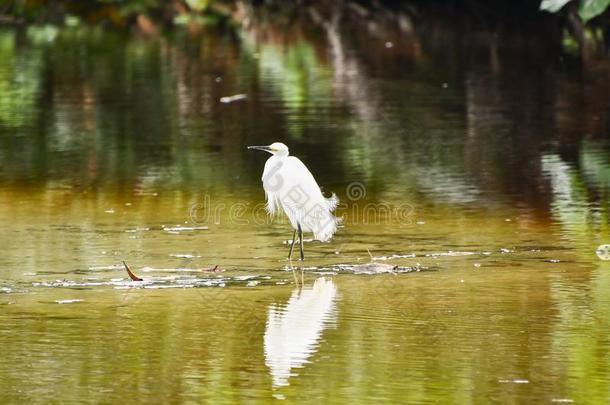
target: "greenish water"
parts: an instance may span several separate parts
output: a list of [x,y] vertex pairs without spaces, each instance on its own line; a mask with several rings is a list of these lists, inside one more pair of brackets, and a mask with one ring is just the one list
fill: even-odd
[[[424,27],[410,36],[370,39],[351,32],[294,30],[289,36],[271,26],[237,32],[210,29],[196,35],[181,32],[159,37],[123,36],[89,28],[0,30],[0,300],[0,403],[93,402],[288,402],[493,403],[607,403],[610,399],[610,265],[596,257],[595,248],[610,241],[609,68],[603,60],[589,70],[511,32],[497,36]],[[306,242],[304,264],[285,261],[291,232],[285,219],[265,217],[260,177],[266,156],[245,149],[246,145],[283,141],[308,165],[325,191],[338,193],[343,225],[331,243]],[[420,271],[372,275],[352,274],[352,266],[370,262],[374,261]],[[130,282],[120,263],[125,259],[144,282]],[[247,93],[245,100],[221,104],[221,97]],[[225,271],[212,273],[201,270],[217,266]]]

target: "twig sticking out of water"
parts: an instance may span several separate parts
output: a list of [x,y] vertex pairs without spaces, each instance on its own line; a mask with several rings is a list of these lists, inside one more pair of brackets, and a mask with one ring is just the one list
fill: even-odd
[[224,270],[218,267],[220,266],[216,265],[212,268],[202,268],[201,271],[206,272],[212,273],[219,272],[223,272]]
[[129,267],[125,261],[123,261],[123,264],[128,274],[132,281],[143,281],[143,279],[137,276],[131,271]]

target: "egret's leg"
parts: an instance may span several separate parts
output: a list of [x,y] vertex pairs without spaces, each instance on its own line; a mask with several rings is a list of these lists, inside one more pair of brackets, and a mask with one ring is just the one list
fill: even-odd
[[294,230],[292,238],[292,242],[289,251],[288,258],[290,261],[292,253],[294,245],[296,240],[297,230]]
[[299,239],[300,255],[300,260],[303,261],[304,259],[303,240],[303,235],[302,230],[300,224],[297,224],[298,226]]

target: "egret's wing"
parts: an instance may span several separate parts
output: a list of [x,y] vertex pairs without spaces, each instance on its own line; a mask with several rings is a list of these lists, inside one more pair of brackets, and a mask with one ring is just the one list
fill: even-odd
[[285,184],[284,189],[281,194],[283,202],[301,207],[307,204],[322,201],[324,198],[321,192],[320,188],[315,179],[309,170],[301,160],[292,156],[284,159],[284,167],[281,172],[285,179]]
[[314,177],[305,165],[297,157],[289,157],[284,160],[284,166],[280,172],[284,179],[284,185],[280,195],[280,203],[293,225],[300,224],[303,230],[313,232],[316,239],[323,241],[328,241],[336,230],[338,219],[331,214],[338,204],[338,198],[334,194],[328,199],[324,197]]

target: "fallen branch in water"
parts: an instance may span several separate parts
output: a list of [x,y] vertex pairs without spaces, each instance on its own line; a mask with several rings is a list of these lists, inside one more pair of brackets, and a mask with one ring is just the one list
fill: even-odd
[[123,264],[128,274],[132,281],[143,281],[143,279],[137,276],[131,271],[129,267],[125,261],[123,261]]

